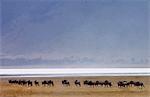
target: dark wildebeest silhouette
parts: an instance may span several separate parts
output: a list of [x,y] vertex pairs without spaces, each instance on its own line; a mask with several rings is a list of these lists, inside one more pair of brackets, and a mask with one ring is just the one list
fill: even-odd
[[63,86],[70,86],[70,84],[68,80],[63,80],[62,83]]
[[104,85],[104,82],[100,81],[99,80],[99,85],[102,86]]
[[47,85],[50,86],[54,86],[54,82],[52,80],[48,80],[50,81],[47,81]]
[[111,82],[110,82],[107,80],[106,79],[103,83],[104,86],[107,87],[111,87],[112,86]]
[[96,81],[95,84],[95,86],[99,86],[100,85],[100,81]]
[[95,84],[95,86],[101,86],[105,85],[104,82],[100,81],[96,81]]
[[110,82],[108,82],[106,86],[108,87],[112,87],[112,83]]
[[118,87],[127,87],[131,86],[144,87],[144,84],[142,82],[138,82],[130,81],[131,82],[123,81],[119,81],[118,83]]
[[118,83],[117,81],[118,87],[126,87],[126,86],[123,81],[119,81]]
[[54,82],[51,80],[47,81],[45,79],[42,83],[43,86],[54,86]]
[[15,80],[9,80],[7,81],[11,84],[18,84],[19,86],[19,81]]
[[[89,80],[85,80],[83,83],[83,84],[91,87],[91,86],[95,87],[93,86],[101,86],[105,85],[104,82],[99,81],[95,81],[95,82]],[[107,82],[106,85],[109,85]],[[110,85],[111,87],[111,84]]]
[[120,81],[116,84],[118,84],[118,87],[129,87],[130,86],[130,82],[124,81]]
[[19,80],[19,85],[25,86],[27,83],[27,81],[25,80]]
[[47,85],[47,81],[43,80],[45,81],[42,81],[42,86],[46,86]]
[[76,86],[81,86],[80,81],[76,80],[74,81],[76,82],[74,82]]
[[15,80],[8,80],[10,84],[15,84],[22,85],[23,86],[27,84],[27,81],[23,80],[17,80],[19,81]]
[[90,81],[86,84],[89,85],[87,86],[94,87],[95,83],[96,82]]
[[141,82],[136,82],[135,81],[134,86],[140,87],[144,87],[144,84]]
[[86,79],[83,83],[84,85],[88,85],[89,81],[87,80]]
[[27,82],[26,80],[20,80],[20,85],[24,86],[28,83]]
[[39,86],[39,82],[36,80],[35,79],[34,84],[35,86]]
[[27,82],[28,86],[33,86],[33,85],[32,81],[28,80]]
[[8,80],[9,85],[10,84],[14,84],[15,83],[11,80]]
[[130,81],[129,84],[129,86],[134,86],[134,81]]
[[22,85],[22,81],[20,79],[18,82],[18,85]]

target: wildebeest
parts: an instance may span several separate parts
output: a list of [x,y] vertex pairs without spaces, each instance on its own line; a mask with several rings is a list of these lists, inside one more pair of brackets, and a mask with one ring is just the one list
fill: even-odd
[[80,81],[76,80],[74,81],[76,82],[74,82],[76,86],[81,86]]
[[34,82],[35,86],[39,86],[39,83],[36,79]]
[[45,86],[54,86],[54,82],[51,80],[47,80],[49,81],[44,80],[43,82],[42,80],[42,85]]
[[93,87],[98,85],[97,84],[97,83],[90,80],[85,80],[84,83],[84,85],[92,87],[91,86]]
[[54,82],[52,80],[48,80],[50,81],[47,81],[47,84],[50,86],[54,86]]
[[43,80],[45,81],[42,81],[42,85],[45,86],[47,85],[47,81]]
[[94,88],[95,82],[91,81],[90,81],[88,83],[89,86],[93,86]]
[[33,86],[33,85],[32,81],[28,80],[27,82],[28,86]]
[[135,86],[139,86],[137,87],[141,86],[139,87],[144,87],[144,84],[142,82],[138,82],[130,81],[131,82],[124,81],[120,81],[116,84],[118,84],[118,87],[124,87]]
[[7,81],[11,84],[18,84],[18,81],[16,80],[9,80]]
[[27,83],[27,81],[23,80],[8,80],[10,84],[15,84],[22,85],[26,85]]
[[[86,80],[84,82],[83,80],[83,85],[91,87],[97,87],[101,86],[106,87],[112,87],[112,83],[111,82],[107,80],[103,81],[100,81],[96,80],[98,81]],[[29,86],[33,86],[33,84],[36,86],[40,86],[40,83],[36,80],[32,82],[31,80],[8,80],[8,83],[14,85]],[[121,81],[117,82],[118,87],[121,87],[119,88],[124,87],[124,88],[127,87],[134,87],[132,86],[139,87],[144,87],[144,83],[137,81]],[[51,80],[45,80],[41,82],[42,86],[54,86],[54,82]],[[70,86],[70,82],[67,80],[62,80],[62,85],[65,86]],[[74,82],[75,86],[79,86],[80,88],[81,84],[79,80],[75,80]]]
[[134,81],[131,81],[129,82],[130,86],[134,86]]
[[137,87],[141,86],[139,87],[144,87],[144,84],[141,82],[136,82],[135,81],[134,86],[139,86]]
[[111,87],[112,85],[112,83],[108,81],[107,80],[103,82],[101,81],[93,81],[85,80],[83,84],[89,86],[94,86],[92,87],[96,86],[100,86]]
[[96,81],[95,84],[97,86],[103,86],[104,84],[104,82],[100,81]]
[[118,87],[126,87],[130,86],[130,83],[126,81],[120,81],[116,84],[118,84]]
[[110,82],[107,80],[105,80],[103,84],[105,85],[103,86],[110,87],[112,86],[111,82]]
[[88,85],[89,81],[87,80],[86,79],[83,83],[84,85]]
[[27,81],[25,80],[19,80],[20,85],[24,85],[23,86],[27,85]]
[[62,83],[63,86],[70,86],[70,84],[68,80],[63,80]]
[[117,82],[119,88],[120,87],[125,87],[125,85],[122,81],[118,81],[120,82]]

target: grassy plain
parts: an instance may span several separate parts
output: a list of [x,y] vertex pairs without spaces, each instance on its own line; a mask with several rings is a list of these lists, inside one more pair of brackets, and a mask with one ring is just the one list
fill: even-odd
[[[14,78],[1,78],[0,83],[0,97],[150,97],[150,77],[148,76],[139,76],[125,77],[120,76],[112,77],[106,76],[108,77],[102,76],[97,76],[93,77],[38,77],[22,78],[24,77],[18,78],[20,77]],[[12,79],[20,80],[18,79],[34,80],[32,81],[37,80],[40,82],[44,80],[53,80],[55,85],[54,87],[44,87],[40,85],[39,87],[34,86],[32,87],[23,86],[17,85],[12,85],[8,84],[8,80],[10,79],[14,80]],[[83,85],[83,81],[85,80],[89,80],[96,81],[96,80],[103,81],[107,80],[111,81],[113,85],[111,88],[105,87],[88,87]],[[143,88],[133,87],[123,88],[119,88],[117,87],[117,83],[118,81],[122,81],[124,80],[129,81],[133,80],[134,81],[139,81],[144,83],[145,87]],[[71,84],[71,86],[69,87],[62,86],[61,81],[65,79],[68,79]],[[76,87],[74,84],[74,82],[76,79],[80,80],[82,86],[80,87]]]

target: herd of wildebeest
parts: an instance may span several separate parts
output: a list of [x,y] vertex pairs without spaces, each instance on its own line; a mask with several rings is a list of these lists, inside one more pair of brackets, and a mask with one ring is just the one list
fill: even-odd
[[[15,84],[25,86],[45,86],[54,87],[55,85],[55,83],[51,80],[45,80],[41,81],[33,80],[35,81],[27,80],[8,80],[9,84]],[[98,81],[84,80],[82,84],[82,85],[90,87],[101,87],[99,86],[104,87],[111,87],[113,86],[112,82],[108,81],[109,80],[102,81]],[[119,81],[118,83],[117,81],[117,86],[121,88],[122,87],[144,87],[144,86],[143,82],[135,81]],[[67,80],[62,80],[61,84],[63,85],[61,86],[65,86],[67,87],[71,85],[69,81]],[[81,82],[79,80],[75,80],[74,83],[75,86],[80,87],[81,87]]]

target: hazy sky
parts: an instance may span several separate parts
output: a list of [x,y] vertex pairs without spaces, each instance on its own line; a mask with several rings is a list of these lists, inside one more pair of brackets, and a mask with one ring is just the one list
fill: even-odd
[[150,50],[149,29],[149,16],[150,9],[148,0],[1,0],[1,13],[0,17],[2,21],[1,26],[1,51],[0,53],[1,67],[2,68],[6,66],[22,68],[23,66],[28,68],[33,67],[50,67],[48,68],[57,67],[55,68],[64,67],[150,67],[149,62],[150,56],[149,48]]

